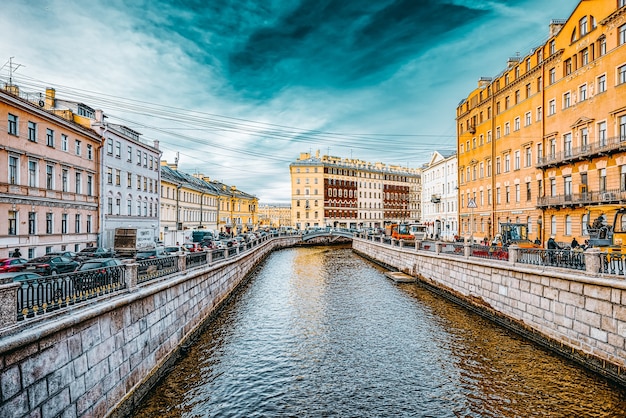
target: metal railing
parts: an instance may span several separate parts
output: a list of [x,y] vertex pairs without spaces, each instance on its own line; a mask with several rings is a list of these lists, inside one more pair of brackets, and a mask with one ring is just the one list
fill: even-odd
[[121,265],[54,276],[50,276],[21,281],[20,286],[17,290],[17,320],[21,320],[57,310],[61,308],[76,304],[98,296],[117,291],[126,287],[125,266]]
[[619,252],[613,252],[609,253],[602,253],[600,259],[600,272],[606,274],[622,276],[622,278],[626,278],[626,254]]
[[137,261],[138,268],[137,271],[137,282],[142,283],[153,279],[171,274],[179,271],[178,266],[178,256],[168,256],[162,257]]
[[447,242],[443,242],[445,243],[441,243],[441,253],[457,255],[464,256],[465,254],[465,245],[464,243],[452,242],[453,243]]
[[197,266],[203,265],[207,263],[207,254],[206,250],[201,252],[196,252],[190,253],[185,255],[186,261],[186,266],[187,268],[191,268]]
[[585,256],[584,252],[575,250],[563,249],[554,250],[550,249],[524,248],[520,248],[518,251],[518,255],[517,262],[524,264],[547,266],[557,267],[578,270],[586,270]]
[[471,246],[470,252],[470,256],[480,258],[498,260],[509,260],[509,255],[508,248],[506,247],[492,246],[494,245],[489,246],[479,245],[476,244]]

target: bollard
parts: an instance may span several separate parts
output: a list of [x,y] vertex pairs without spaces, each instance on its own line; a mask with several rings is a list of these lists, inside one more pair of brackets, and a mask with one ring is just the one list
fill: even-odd
[[441,254],[443,246],[443,243],[441,241],[437,241],[435,244],[435,253],[437,254]]
[[125,276],[127,287],[129,292],[133,292],[137,290],[138,286],[138,264],[134,263],[124,264],[125,268]]
[[601,258],[604,256],[601,251],[597,248],[590,248],[584,251],[586,271],[587,275],[598,276],[602,268]]
[[179,254],[178,257],[177,261],[178,267],[178,271],[182,272],[186,271],[186,254]]
[[20,286],[20,282],[14,282],[9,279],[11,281],[0,282],[0,329],[13,325],[18,322],[16,314],[17,310],[17,291]]
[[508,247],[509,259],[509,263],[512,264],[516,264],[519,256],[519,252],[520,248],[518,245],[514,244]]
[[467,240],[464,243],[464,256],[465,258],[469,258],[471,255],[471,248],[472,244],[471,241]]

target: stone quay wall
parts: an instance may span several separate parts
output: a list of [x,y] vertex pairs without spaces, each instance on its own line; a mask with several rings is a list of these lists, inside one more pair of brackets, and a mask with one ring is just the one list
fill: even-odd
[[[300,236],[269,239],[253,249],[211,264],[188,269],[173,275],[136,285],[136,265],[127,266],[131,272],[127,291],[96,299],[93,303],[63,310],[53,315],[20,322],[0,332],[0,417],[80,417],[126,416],[180,355],[182,347],[191,343],[211,318],[251,271],[271,252],[279,248],[289,247],[300,241]],[[0,285],[8,288],[15,284]]]
[[390,269],[395,269],[416,277],[417,281],[448,298],[469,308],[527,337],[532,340],[577,362],[621,385],[626,387],[626,281],[592,274],[585,271],[580,272],[551,267],[532,266],[517,263],[514,256],[508,261],[491,260],[469,257],[469,252],[459,256],[416,250],[412,247],[391,246],[378,242],[356,238],[353,241],[353,250],[359,254]]

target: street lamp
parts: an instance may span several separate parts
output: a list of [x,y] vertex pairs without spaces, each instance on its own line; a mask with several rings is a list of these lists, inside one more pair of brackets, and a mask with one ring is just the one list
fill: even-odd
[[542,239],[542,218],[540,215],[537,220],[539,239],[539,241],[543,242]]

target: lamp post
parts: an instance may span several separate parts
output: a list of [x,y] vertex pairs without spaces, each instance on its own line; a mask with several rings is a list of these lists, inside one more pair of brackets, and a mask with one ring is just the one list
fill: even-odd
[[542,236],[542,218],[543,217],[539,216],[537,222],[538,228],[538,232],[539,242],[540,240],[543,245]]

